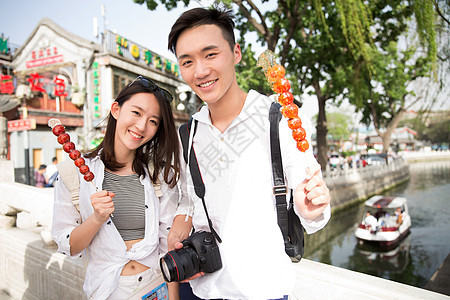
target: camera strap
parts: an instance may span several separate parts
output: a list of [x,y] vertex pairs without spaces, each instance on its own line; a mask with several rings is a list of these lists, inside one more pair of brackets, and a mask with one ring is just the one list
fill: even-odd
[[281,106],[279,103],[273,102],[269,110],[270,133],[270,142],[272,166],[273,177],[274,185],[273,190],[276,200],[277,217],[279,226],[283,236],[285,247],[285,251],[293,262],[299,262],[304,252],[304,237],[303,228],[300,220],[294,211],[293,194],[292,190],[289,202],[289,210],[287,207],[287,187],[285,183],[280,145],[279,136],[279,123],[282,117],[280,110]]
[[[183,149],[183,155],[185,162],[189,164],[189,167],[194,186],[195,193],[202,201],[205,212],[210,230],[216,238],[219,243],[223,242],[220,237],[213,227],[212,221],[209,216],[204,198],[205,194],[205,186],[201,174],[199,167],[198,161],[196,157],[194,148],[192,143],[189,150],[189,141],[190,131],[192,127],[192,123],[193,117],[188,122],[180,126],[179,131]],[[196,132],[197,128],[198,121],[194,119],[195,123],[192,139]]]

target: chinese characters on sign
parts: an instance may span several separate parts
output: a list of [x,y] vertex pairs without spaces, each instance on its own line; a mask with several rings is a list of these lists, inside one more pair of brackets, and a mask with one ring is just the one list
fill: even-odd
[[[43,92],[41,93],[46,93],[48,92],[44,89],[43,84],[40,79],[44,78],[44,76],[42,76],[37,73],[32,73],[28,79],[26,80],[30,83],[30,87],[32,91]],[[53,83],[55,83],[54,90],[54,96],[57,97],[65,97],[69,94],[65,91],[66,87],[64,80],[55,76],[53,80]]]
[[49,48],[44,48],[37,50],[31,52],[31,56],[32,60],[26,62],[26,66],[27,68],[31,68],[41,66],[58,63],[64,61],[63,56],[63,55],[58,53],[58,51],[57,47],[47,47]]
[[60,97],[65,97],[69,94],[66,92],[65,91],[65,85],[64,80],[55,76],[53,82],[55,83],[54,92],[55,96]]
[[38,91],[44,93],[46,93],[46,91],[43,87],[43,83],[38,79],[43,78],[45,78],[37,73],[30,74],[31,78],[26,79],[30,83],[30,87],[32,91]]
[[93,74],[92,72],[93,78],[93,82],[94,90],[93,88],[94,100],[94,117],[97,118],[101,117],[100,108],[101,104],[100,93],[100,74],[99,65],[97,61],[93,62],[92,66]]
[[12,76],[8,75],[1,75],[0,86],[0,93],[7,94],[13,94],[14,90],[14,84],[13,86]]
[[160,56],[132,42],[130,42],[125,38],[119,35],[115,35],[115,47],[114,45],[115,50],[119,55],[127,57],[133,57],[137,61],[144,64],[169,73],[175,76],[179,77],[179,68],[178,64]]

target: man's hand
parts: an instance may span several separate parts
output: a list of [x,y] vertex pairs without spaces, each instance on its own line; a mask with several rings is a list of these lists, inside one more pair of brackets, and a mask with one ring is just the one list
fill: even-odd
[[325,182],[320,175],[321,168],[319,164],[312,165],[306,169],[306,177],[304,181],[298,185],[295,191],[295,204],[300,214],[307,219],[312,220],[318,217],[330,203],[330,194]]
[[[170,230],[167,238],[168,250],[170,251],[175,249],[176,250],[181,249],[183,246],[182,241],[188,238],[189,234],[192,229],[192,219],[190,216],[186,222],[186,215],[179,215],[174,218],[173,224]],[[204,275],[204,272],[200,272],[180,282],[184,283],[202,276]]]
[[178,215],[174,218],[172,226],[168,234],[167,241],[168,249],[169,251],[182,248],[183,244],[180,242],[189,237],[189,235],[192,229],[192,217],[188,217],[186,221],[186,215]]

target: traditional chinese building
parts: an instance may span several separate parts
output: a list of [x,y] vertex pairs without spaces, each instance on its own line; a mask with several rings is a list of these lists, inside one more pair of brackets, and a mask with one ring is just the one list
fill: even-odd
[[102,136],[101,127],[118,92],[139,75],[147,76],[172,93],[175,99],[172,104],[176,123],[186,122],[189,116],[185,111],[176,109],[189,107],[183,104],[193,98],[189,88],[181,79],[177,64],[122,36],[109,31],[104,32],[101,45],[72,34],[48,19],[42,19],[21,48],[14,54],[11,65],[14,70],[12,81],[15,96],[21,103],[13,120],[9,120],[10,159],[14,161],[17,182],[26,182],[26,165],[30,165],[30,174],[42,164],[49,164],[55,155],[59,161],[67,158],[47,125],[49,118],[59,118],[79,150],[89,149],[98,144]]

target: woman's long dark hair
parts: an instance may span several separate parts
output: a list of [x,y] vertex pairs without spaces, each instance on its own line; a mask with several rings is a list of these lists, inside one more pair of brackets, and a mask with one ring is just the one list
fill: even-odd
[[[157,131],[152,139],[140,147],[136,149],[136,154],[132,166],[133,170],[140,176],[145,176],[145,171],[144,166],[148,166],[149,162],[153,163],[153,172],[149,172],[152,182],[156,183],[160,172],[164,170],[163,176],[165,181],[170,187],[174,187],[179,177],[180,168],[179,157],[179,143],[171,107],[159,90],[152,91],[144,86],[138,81],[132,84],[125,86],[119,93],[115,101],[121,106],[134,95],[140,93],[149,93],[155,96],[159,104],[161,112],[161,120]],[[116,119],[109,113],[107,117],[107,124],[104,138],[99,145],[85,156],[89,159],[99,155],[104,164],[107,169],[114,171],[124,167],[124,164],[118,162],[115,157],[114,151],[116,123]],[[174,171],[174,176],[170,176],[170,169]]]

